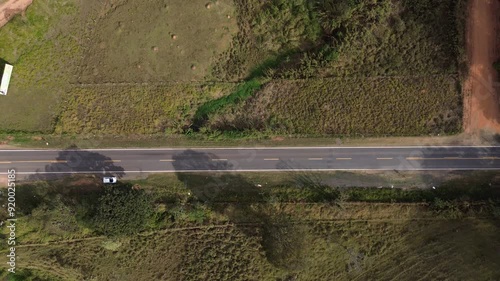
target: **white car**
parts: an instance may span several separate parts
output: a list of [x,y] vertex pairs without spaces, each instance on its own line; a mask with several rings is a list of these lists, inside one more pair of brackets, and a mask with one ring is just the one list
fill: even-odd
[[117,177],[103,177],[103,183],[106,184],[113,184],[117,182]]

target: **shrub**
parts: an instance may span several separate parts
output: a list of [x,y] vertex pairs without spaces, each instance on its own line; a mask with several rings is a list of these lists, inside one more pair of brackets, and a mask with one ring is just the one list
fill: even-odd
[[100,233],[107,235],[127,235],[137,233],[143,230],[153,215],[153,203],[149,195],[141,190],[136,190],[132,189],[128,186],[120,186],[113,188],[108,188],[100,198],[99,198],[95,213],[91,220],[92,226]]

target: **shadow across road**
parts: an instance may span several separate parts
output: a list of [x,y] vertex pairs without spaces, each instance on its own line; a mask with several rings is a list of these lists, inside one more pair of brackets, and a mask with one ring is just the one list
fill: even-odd
[[[210,205],[214,203],[232,202],[236,201],[241,203],[246,202],[263,202],[264,199],[258,188],[253,184],[249,182],[239,175],[231,172],[235,168],[232,163],[225,161],[217,161],[218,157],[216,155],[192,150],[187,150],[173,156],[173,166],[176,171],[185,171],[190,170],[194,173],[189,173],[181,172],[177,173],[178,179],[184,183],[186,187],[190,189],[193,195],[204,203]],[[201,171],[214,171],[212,170],[225,171],[229,172],[211,173],[204,173]]]
[[[239,165],[235,162],[220,161],[218,155],[190,150],[186,150],[173,156],[173,165],[176,171],[177,178],[189,189],[198,202],[200,202],[214,211],[227,217],[229,221],[250,238],[257,236],[269,262],[279,267],[295,267],[300,260],[300,246],[303,242],[303,236],[299,228],[292,222],[290,217],[276,209],[273,204],[263,204],[269,203],[270,199],[261,187],[249,181],[241,175],[232,171]],[[186,173],[185,170],[203,171],[217,170],[222,171],[217,173],[208,173],[200,172]]]
[[37,170],[35,174],[29,176],[28,180],[53,180],[60,179],[72,174],[83,174],[88,173],[97,174],[95,172],[102,173],[102,176],[115,176],[121,179],[125,174],[124,170],[122,167],[115,165],[115,163],[110,157],[94,152],[82,150],[75,146],[71,146],[60,152],[52,164],[46,165],[43,171]]

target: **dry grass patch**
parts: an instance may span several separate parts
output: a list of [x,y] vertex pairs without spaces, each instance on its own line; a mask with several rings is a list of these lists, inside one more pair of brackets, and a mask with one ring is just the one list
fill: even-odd
[[[475,219],[451,220],[414,220],[407,217],[401,220],[321,221],[297,222],[286,225],[277,225],[271,229],[280,233],[280,229],[288,231],[282,239],[272,241],[277,249],[300,253],[300,259],[296,260],[293,256],[285,256],[294,267],[290,268],[275,265],[267,256],[262,244],[259,226],[246,226],[203,227],[173,231],[163,231],[144,236],[140,235],[119,240],[122,246],[110,248],[101,241],[89,241],[25,247],[19,249],[19,266],[51,272],[64,280],[80,280],[91,277],[106,280],[196,280],[202,279],[227,280],[270,280],[292,278],[299,280],[364,280],[369,276],[379,279],[413,280],[416,275],[431,280],[446,278],[454,280],[497,280],[500,276],[497,264],[500,260],[498,230],[498,225],[491,221]],[[380,206],[379,211],[389,217],[400,209],[387,205],[386,209]],[[300,219],[311,219],[309,215],[297,213]],[[294,233],[300,233],[301,237],[289,236]],[[332,208],[324,204],[323,210]],[[421,211],[414,210],[417,217]],[[286,237],[294,237],[291,241]]]
[[194,0],[190,1],[176,0],[170,1],[160,0],[148,1],[147,4],[141,1],[118,0],[113,3],[100,3],[94,2],[89,12],[89,19],[88,24],[91,29],[84,39],[84,55],[79,73],[79,81],[85,83],[122,82],[179,81],[203,80],[207,74],[210,66],[216,56],[229,47],[233,35],[238,29],[234,18],[234,8],[230,0],[218,0],[211,3],[210,10],[206,8],[207,0]]
[[359,135],[369,136],[374,135],[416,135],[446,133],[451,134],[459,131],[461,122],[461,97],[457,90],[458,82],[452,75],[414,78],[347,78],[286,81],[282,80],[270,82],[266,86],[244,105],[231,109],[227,109],[225,113],[213,115],[208,125],[211,130],[225,130],[229,129],[242,131],[255,129],[274,132],[304,134]]
[[192,117],[195,113],[198,106],[205,101],[223,94],[229,86],[224,85],[212,86],[199,86],[187,84],[173,84],[164,86],[98,86],[75,88],[71,90],[65,103],[56,127],[56,133],[90,133],[113,134],[136,134],[169,133],[179,133],[189,128]]

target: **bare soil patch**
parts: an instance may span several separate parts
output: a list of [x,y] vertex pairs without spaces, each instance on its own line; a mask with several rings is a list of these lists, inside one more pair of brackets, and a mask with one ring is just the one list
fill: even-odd
[[14,15],[24,12],[27,8],[32,2],[34,0],[9,0],[11,1],[7,1],[4,3],[0,3],[0,27],[4,26]]
[[499,88],[498,74],[493,67],[493,62],[498,58],[497,43],[497,34],[499,23],[497,15],[498,14],[499,4],[497,0],[470,0],[468,24],[467,29],[467,46],[470,65],[469,68],[469,76],[464,86],[464,130],[468,133],[473,133],[483,131],[494,133],[500,133],[500,112],[498,96]]

